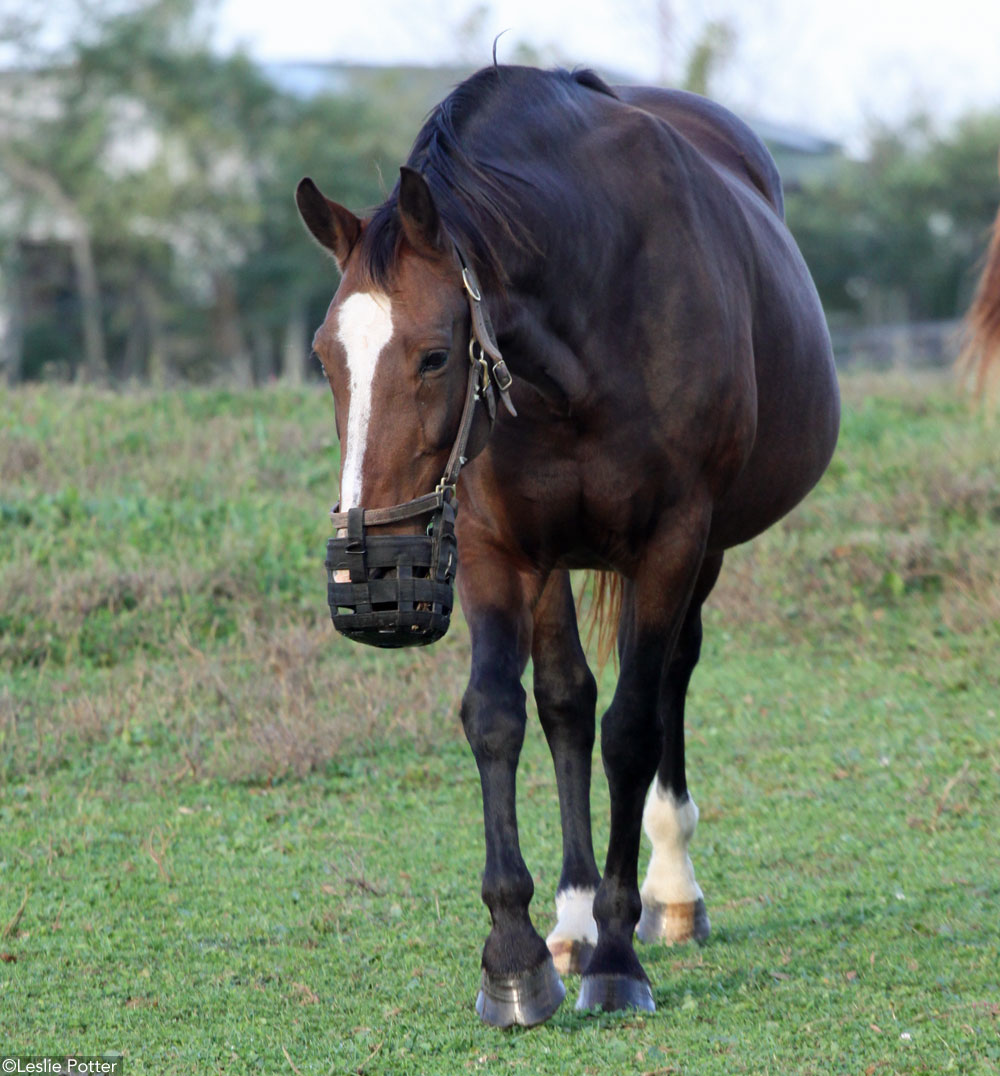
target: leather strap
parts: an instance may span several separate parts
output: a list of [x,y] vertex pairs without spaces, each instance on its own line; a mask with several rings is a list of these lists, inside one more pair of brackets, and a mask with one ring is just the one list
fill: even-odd
[[[396,506],[377,509],[364,509],[362,521],[364,526],[394,523],[428,513],[440,507],[444,499],[443,492],[436,491]],[[358,509],[341,512],[338,504],[330,513],[330,518],[334,527],[338,529],[348,528],[350,514]]]
[[489,356],[492,361],[492,378],[504,404],[511,415],[516,417],[517,413],[509,394],[513,379],[501,354],[488,310],[482,301],[482,291],[475,272],[458,243],[453,240],[455,250],[462,267],[462,277],[469,304],[473,338],[484,354]]
[[[363,510],[361,521],[363,526],[380,525],[398,522],[428,513],[440,508],[451,495],[461,470],[467,460],[464,454],[468,443],[475,415],[475,407],[481,391],[480,378],[489,376],[477,360],[470,367],[466,395],[458,432],[445,468],[442,478],[434,492],[393,507]],[[339,504],[330,513],[331,524],[338,529],[346,528],[358,509],[351,509],[346,512],[338,512]]]

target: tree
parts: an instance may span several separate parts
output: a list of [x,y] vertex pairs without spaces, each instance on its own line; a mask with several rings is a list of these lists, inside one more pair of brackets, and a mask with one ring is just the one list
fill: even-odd
[[7,74],[0,106],[0,169],[7,182],[7,197],[18,209],[17,221],[36,220],[44,228],[65,234],[72,254],[82,327],[83,359],[73,371],[88,381],[103,382],[107,377],[107,363],[94,237],[104,191],[99,175],[98,161],[107,143],[108,127],[106,110],[81,96],[75,70],[46,57],[44,67],[34,70],[29,65],[43,62],[35,23],[6,17],[2,28],[7,52],[14,51],[22,63]]
[[374,160],[400,161],[405,150],[392,140],[391,126],[375,113],[373,106],[356,96],[327,94],[304,100],[287,96],[283,98],[268,130],[263,157],[269,162],[259,181],[260,245],[255,257],[242,264],[238,276],[239,294],[256,338],[267,347],[269,370],[296,384],[303,377],[312,327],[321,322],[339,277],[334,262],[312,246],[295,207],[293,192],[301,177],[312,174],[334,198],[360,211],[381,201],[385,193]]
[[974,282],[975,265],[985,247],[987,233],[997,208],[996,155],[1000,140],[1000,112],[968,115],[947,132],[938,132],[925,117],[917,117],[899,129],[880,129],[873,134],[865,161],[847,161],[832,179],[787,193],[787,218],[811,269],[828,311],[835,321],[868,322],[957,318],[967,306]]
[[728,22],[720,19],[710,21],[705,25],[688,58],[682,85],[684,89],[706,96],[710,94],[714,77],[731,57],[736,43],[736,33]]
[[[75,374],[92,378],[140,376],[163,382],[174,369],[188,377],[220,376],[244,384],[285,370],[294,380],[303,373],[309,323],[320,320],[336,281],[335,269],[320,273],[294,206],[293,193],[299,178],[311,172],[343,200],[360,208],[381,200],[380,178],[370,161],[380,156],[397,164],[413,131],[397,138],[400,111],[388,87],[384,113],[348,94],[302,99],[280,89],[243,55],[217,56],[207,48],[203,5],[197,0],[69,0],[78,30],[58,53],[40,51],[37,25],[19,24],[21,102],[0,84],[0,153],[9,201],[16,196],[18,209],[7,248],[6,267],[10,277],[18,238],[44,219],[53,238],[70,239],[75,275],[73,311],[86,361],[71,360]],[[63,312],[51,312],[48,325],[66,335]]]
[[[150,145],[147,161],[137,160],[122,169],[117,186],[120,197],[128,200],[132,241],[147,235],[170,245],[175,273],[193,301],[200,290],[209,301],[213,359],[233,381],[248,383],[252,378],[252,362],[238,299],[237,270],[258,248],[260,215],[259,183],[267,164],[262,152],[279,93],[244,56],[215,57],[204,44],[196,0],[156,0],[106,20],[97,36],[79,46],[77,59],[82,79],[105,101],[113,101],[141,128]],[[144,279],[147,306],[154,293]]]

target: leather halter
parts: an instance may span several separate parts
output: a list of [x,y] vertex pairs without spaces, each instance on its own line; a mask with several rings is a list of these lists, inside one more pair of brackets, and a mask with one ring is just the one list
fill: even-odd
[[331,523],[339,530],[347,528],[353,513],[360,513],[360,526],[374,526],[399,522],[438,510],[452,498],[460,471],[467,461],[465,453],[474,420],[476,403],[481,400],[487,408],[491,431],[496,420],[496,392],[511,415],[516,417],[517,413],[509,394],[513,381],[499,348],[489,313],[482,301],[482,292],[474,270],[457,243],[452,240],[455,251],[462,268],[462,280],[470,311],[471,333],[468,349],[470,365],[465,401],[457,435],[442,476],[433,492],[388,508],[339,510],[339,502],[330,512]]
[[[466,452],[478,401],[483,400],[492,429],[496,416],[496,392],[512,414],[517,414],[509,396],[512,379],[500,352],[475,273],[456,245],[471,316],[471,332],[468,349],[470,363],[466,396],[457,434],[442,476],[433,492],[391,507],[367,510],[359,506],[340,513],[338,505],[331,512],[331,520],[338,534],[327,541],[327,598],[335,629],[352,640],[379,647],[426,645],[442,637],[447,632],[454,601],[453,586],[457,565],[454,490],[461,469],[467,461]],[[366,529],[426,515],[430,515],[424,534],[369,534]]]

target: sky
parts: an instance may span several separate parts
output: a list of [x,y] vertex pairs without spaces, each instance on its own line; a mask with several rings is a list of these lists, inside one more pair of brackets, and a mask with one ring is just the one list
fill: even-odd
[[713,96],[742,114],[802,126],[850,145],[859,143],[873,122],[896,124],[918,111],[927,111],[944,125],[968,109],[1000,109],[1000,0],[954,0],[932,4],[923,0],[841,0],[826,5],[809,0],[533,0],[326,0],[219,0],[215,40],[224,50],[239,45],[261,60],[333,60],[366,63],[488,63],[494,36],[506,30],[497,47],[500,61],[516,62],[520,44],[531,45],[543,63],[595,66],[629,81],[677,81],[694,42],[708,21],[725,19],[735,32],[735,44],[726,66],[713,85]]

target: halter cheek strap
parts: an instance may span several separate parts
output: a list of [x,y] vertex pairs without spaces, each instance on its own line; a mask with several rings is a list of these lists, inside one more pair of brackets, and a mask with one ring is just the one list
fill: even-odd
[[[475,416],[476,403],[481,399],[487,409],[491,430],[496,420],[496,392],[511,415],[516,417],[517,413],[509,394],[513,380],[500,351],[488,311],[482,301],[482,294],[476,274],[458,244],[453,244],[462,269],[462,279],[470,310],[471,332],[468,351],[470,366],[465,400],[457,434],[441,479],[433,492],[392,507],[376,509],[364,509],[360,522],[364,526],[394,523],[439,510],[451,498],[461,469],[468,460],[465,454]],[[338,504],[330,512],[331,523],[339,530],[348,527],[349,516],[360,509],[341,512]]]
[[[456,243],[455,249],[462,266],[462,278],[469,304],[472,328],[472,338],[470,342],[470,357],[475,361],[473,350],[477,344],[482,358],[488,355],[492,363],[492,378],[505,406],[512,416],[516,417],[517,413],[508,393],[513,381],[499,348],[488,310],[483,304],[480,287],[474,271]],[[489,390],[492,393],[492,384],[488,384]]]

